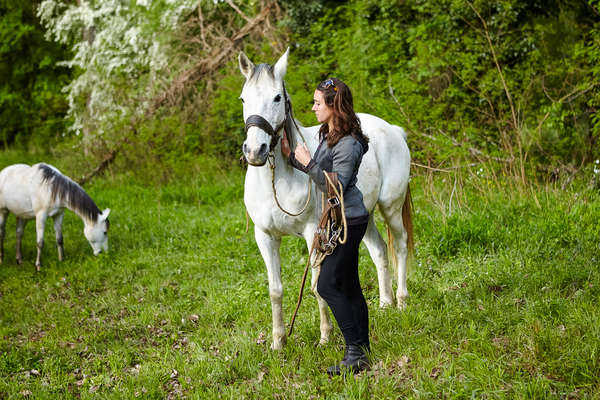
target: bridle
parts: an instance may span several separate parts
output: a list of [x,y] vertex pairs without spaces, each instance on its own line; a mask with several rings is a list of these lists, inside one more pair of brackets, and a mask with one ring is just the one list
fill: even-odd
[[245,122],[245,134],[247,134],[249,127],[255,126],[261,129],[268,134],[271,138],[269,149],[269,153],[272,153],[280,138],[280,132],[290,120],[298,127],[294,119],[293,118],[291,105],[284,82],[282,82],[283,86],[283,94],[285,105],[285,119],[274,129],[270,123],[263,117],[257,114],[250,115]]
[[[283,127],[286,121],[285,119],[275,130],[268,121],[261,116],[257,114],[253,114],[247,118],[245,125],[245,134],[247,134],[248,129],[253,126],[260,128],[270,136],[271,136],[271,140],[269,148],[269,152],[272,152],[277,143],[280,138],[279,132]],[[287,114],[286,117],[287,120]]]
[[272,173],[272,188],[275,202],[280,210],[286,214],[292,216],[299,216],[305,211],[310,201],[312,186],[308,177],[308,193],[306,201],[301,210],[297,213],[292,213],[284,209],[279,202],[277,196],[275,184],[275,176],[274,149],[280,139],[279,132],[283,129],[288,138],[288,142],[291,143],[289,133],[285,128],[289,123],[293,124],[304,142],[306,142],[294,118],[290,101],[285,86],[285,82],[282,82],[283,88],[283,94],[285,105],[285,117],[275,130],[272,126],[263,116],[256,114],[251,115],[246,119],[245,126],[245,132],[246,136],[249,128],[255,126],[261,129],[271,137],[268,159]]

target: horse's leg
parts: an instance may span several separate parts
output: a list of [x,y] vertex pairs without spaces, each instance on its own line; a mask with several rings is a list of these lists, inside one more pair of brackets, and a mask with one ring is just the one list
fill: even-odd
[[41,268],[41,262],[42,252],[44,245],[44,237],[45,223],[47,218],[47,214],[45,212],[41,212],[36,215],[36,223],[37,245],[37,255],[35,265],[38,272]]
[[0,263],[4,262],[3,261],[4,253],[4,244],[5,230],[6,220],[8,215],[8,211],[6,210],[0,210]]
[[388,207],[380,206],[381,211],[392,234],[393,247],[395,251],[395,256],[397,268],[397,277],[398,285],[396,293],[397,304],[398,308],[405,308],[405,301],[409,294],[407,289],[406,280],[408,251],[407,244],[408,234],[403,224],[402,211],[402,203],[398,201],[394,204]]
[[372,215],[371,215],[365,235],[363,240],[376,267],[378,279],[379,288],[380,306],[382,307],[394,305],[394,299],[392,285],[392,275],[388,267],[388,261],[386,243],[382,238],[377,228],[376,224]]
[[24,232],[25,225],[27,221],[26,219],[21,218],[17,217],[16,220],[16,260],[17,264],[22,264],[22,240]]
[[[320,317],[320,340],[319,344],[324,344],[328,342],[330,334],[333,328],[328,311],[328,306],[326,302],[319,294],[317,290],[317,284],[320,268],[311,268],[311,288],[317,300]],[[308,246],[309,254],[311,249],[314,233],[305,236],[306,241]],[[315,258],[314,254],[310,262],[312,263]]]
[[63,262],[64,258],[64,251],[63,242],[62,227],[64,212],[61,212],[53,217],[55,234],[58,253],[58,260]]
[[255,239],[267,268],[269,291],[272,309],[272,329],[273,341],[271,347],[274,350],[281,350],[286,341],[286,334],[283,319],[282,307],[283,289],[281,279],[281,268],[279,251],[281,240],[255,227]]

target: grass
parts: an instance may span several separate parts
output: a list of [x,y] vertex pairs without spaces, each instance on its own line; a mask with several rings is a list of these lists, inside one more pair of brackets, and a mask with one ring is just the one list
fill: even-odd
[[[0,267],[0,399],[167,398],[395,399],[400,398],[598,398],[600,390],[600,316],[597,305],[600,294],[600,274],[597,267],[600,256],[600,197],[598,190],[578,183],[563,191],[550,185],[515,190],[508,180],[492,183],[483,177],[461,178],[458,187],[449,176],[416,176],[412,182],[417,251],[408,283],[411,296],[405,310],[379,309],[376,272],[364,246],[361,251],[361,280],[369,306],[374,368],[369,372],[354,376],[329,378],[323,371],[341,357],[343,341],[337,327],[328,345],[319,346],[318,314],[314,297],[307,290],[293,334],[282,352],[270,351],[271,312],[264,266],[250,230],[246,234],[241,169],[235,166],[230,173],[204,172],[175,184],[144,184],[126,175],[106,176],[85,188],[101,208],[111,207],[110,253],[95,258],[82,233],[83,224],[71,211],[65,214],[64,229],[66,261],[58,263],[51,224],[47,226],[42,272],[35,273],[34,223],[26,226],[23,266],[14,262],[14,216],[8,221],[4,263]],[[294,307],[306,253],[304,243],[287,237],[282,243],[285,316],[289,319]]]

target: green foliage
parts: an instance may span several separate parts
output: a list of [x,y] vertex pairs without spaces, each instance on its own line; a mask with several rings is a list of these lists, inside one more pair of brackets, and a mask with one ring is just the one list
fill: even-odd
[[206,112],[198,114],[197,135],[199,141],[196,151],[201,151],[230,159],[236,159],[241,156],[240,147],[244,139],[244,128],[242,106],[239,97],[243,83],[243,78],[239,72],[237,60],[226,67],[227,74],[223,73],[213,97]]
[[39,1],[24,1],[2,0],[0,4],[0,74],[0,141],[4,148],[15,143],[27,144],[31,138],[34,145],[48,145],[48,140],[58,141],[65,132],[67,104],[61,89],[73,78],[69,70],[55,64],[69,56],[66,47],[44,40],[44,31],[34,13]]
[[598,5],[594,0],[588,5],[578,1],[526,2],[511,0],[499,2],[485,1],[447,0],[439,2],[362,0],[344,2],[336,7],[328,7],[312,27],[310,35],[294,35],[297,58],[307,61],[302,73],[316,82],[327,75],[336,75],[348,82],[354,91],[357,109],[376,114],[411,130],[411,149],[418,160],[444,163],[480,150],[489,157],[531,158],[535,165],[579,164],[589,162],[597,158],[597,68],[599,15],[591,10]]
[[325,7],[336,4],[335,2],[324,0],[280,0],[280,3],[286,11],[286,16],[282,19],[281,23],[288,27],[291,31],[300,35],[305,35],[309,33],[314,20],[318,19]]

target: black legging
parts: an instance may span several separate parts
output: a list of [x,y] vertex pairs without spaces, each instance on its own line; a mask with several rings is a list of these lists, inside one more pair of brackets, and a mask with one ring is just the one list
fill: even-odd
[[346,345],[358,345],[369,349],[368,321],[368,308],[360,286],[358,267],[359,245],[365,233],[368,223],[348,226],[348,234],[346,243],[342,245],[338,244],[333,253],[325,258],[322,264],[317,285],[317,290],[320,296],[325,299],[331,309],[345,340]]

